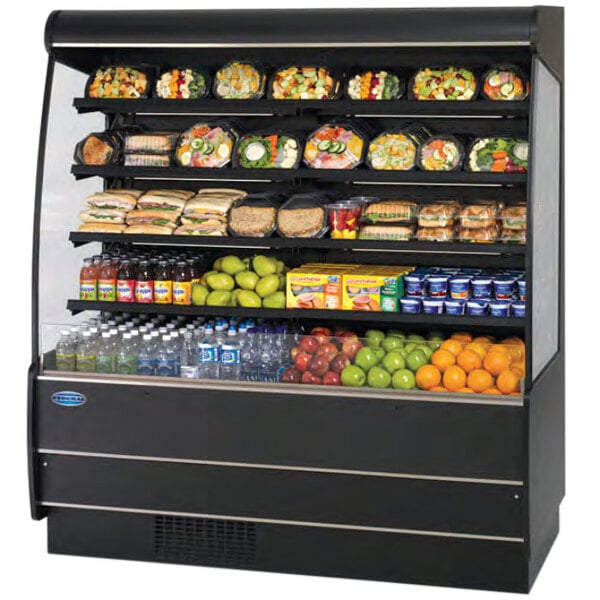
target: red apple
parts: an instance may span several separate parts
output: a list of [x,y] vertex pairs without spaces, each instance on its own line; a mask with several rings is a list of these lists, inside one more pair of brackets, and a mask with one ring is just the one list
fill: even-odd
[[292,383],[296,384],[301,382],[302,372],[298,369],[294,367],[291,367],[282,372],[280,379],[280,382],[285,383]]
[[357,353],[363,346],[361,342],[356,339],[350,339],[345,340],[342,346],[342,353],[347,356],[350,360],[354,360]]
[[323,334],[321,335],[331,336],[333,332],[329,328],[321,326],[317,326],[312,329],[310,333],[312,335]]
[[324,375],[329,369],[329,361],[321,356],[314,356],[308,365],[308,369],[312,374],[320,376]]
[[297,345],[291,348],[290,355],[292,359],[292,361],[299,352],[300,352],[300,349]]
[[350,360],[345,354],[341,353],[336,355],[330,362],[330,369],[335,373],[342,373],[343,369],[351,364]]
[[348,331],[344,331],[337,336],[340,337],[344,339],[351,339],[358,340],[358,336],[354,332]]
[[314,354],[317,350],[319,346],[319,342],[315,336],[303,336],[299,343],[299,347],[302,351],[310,354]]
[[307,369],[312,357],[310,354],[303,352],[299,352],[294,358],[294,366],[302,372],[305,372]]
[[318,377],[307,371],[307,372],[303,373],[301,381],[304,384],[312,384],[316,385],[321,384],[321,377]]
[[315,356],[319,356],[324,358],[328,363],[332,358],[338,354],[338,350],[336,346],[332,343],[323,343],[318,349]]
[[332,371],[328,371],[323,377],[322,382],[325,385],[335,385],[337,386],[341,385],[340,375],[337,373]]
[[341,327],[337,327],[334,329],[334,333],[333,335],[337,337],[341,337],[347,331],[345,328]]

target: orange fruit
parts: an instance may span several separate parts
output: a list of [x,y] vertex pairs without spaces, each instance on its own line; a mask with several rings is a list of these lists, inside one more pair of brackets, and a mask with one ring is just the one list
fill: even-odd
[[487,345],[491,344],[495,342],[495,338],[490,336],[477,336],[479,337],[476,337],[472,340],[474,343],[478,343],[482,344]]
[[519,392],[513,392],[508,395],[512,396],[516,396],[521,397],[521,393]]
[[431,363],[438,368],[441,373],[442,373],[449,367],[456,363],[456,358],[454,354],[450,351],[446,349],[440,348],[433,353],[431,357]]
[[511,370],[516,373],[519,377],[520,378],[524,377],[524,370],[521,366],[517,366],[511,362],[510,370]]
[[440,392],[447,392],[448,390],[444,387],[440,385],[436,386],[435,386],[429,389],[429,391]]
[[513,371],[509,369],[503,371],[498,375],[496,383],[497,388],[504,394],[510,394],[519,391],[519,385],[520,377]]
[[496,388],[490,388],[482,392],[484,394],[497,395],[501,395],[501,392]]
[[451,339],[447,339],[440,345],[440,349],[448,350],[449,351],[456,356],[461,352],[463,348],[463,344],[457,340]]
[[460,342],[468,343],[472,341],[472,337],[470,333],[466,332],[456,332],[451,335],[450,338],[456,340]]
[[455,365],[448,367],[444,373],[443,378],[443,384],[448,390],[453,392],[465,387],[467,378],[465,371],[460,367]]
[[505,352],[500,352],[496,350],[491,350],[486,355],[483,361],[483,366],[491,375],[496,376],[509,368],[510,364],[510,356]]
[[481,393],[490,388],[494,385],[494,380],[489,372],[478,367],[470,372],[467,379],[467,385],[475,392]]
[[476,393],[471,388],[467,387],[464,387],[457,390],[458,393]]
[[415,378],[417,386],[421,389],[428,390],[439,385],[441,382],[441,371],[435,366],[431,364],[422,366],[416,371]]
[[474,351],[469,349],[465,349],[457,356],[456,363],[468,374],[475,369],[480,369],[482,365],[482,357],[478,353]]
[[518,345],[524,348],[526,346],[525,345],[524,341],[520,338],[516,336],[511,336],[506,338],[501,341],[502,344],[514,345]]
[[465,350],[471,350],[477,353],[481,358],[482,359],[484,358],[487,351],[486,347],[481,343],[477,342],[473,342],[471,343],[470,343],[465,346]]
[[508,346],[504,344],[493,344],[488,347],[488,352],[491,351],[497,351],[502,352],[506,354],[508,354]]

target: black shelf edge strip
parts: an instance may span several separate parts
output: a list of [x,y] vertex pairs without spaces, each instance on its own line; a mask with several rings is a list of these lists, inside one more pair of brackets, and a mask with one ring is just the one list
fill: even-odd
[[244,317],[262,317],[266,319],[279,319],[283,320],[302,319],[329,321],[346,321],[397,324],[474,326],[517,329],[525,327],[525,319],[512,317],[508,318],[421,314],[412,314],[381,312],[370,312],[331,310],[277,309],[229,307],[193,306],[83,301],[70,299],[67,304],[67,309],[73,313],[89,310],[117,312],[182,315],[189,316],[221,316],[226,315]]
[[114,165],[102,166],[72,165],[71,172],[77,179],[95,176],[109,179],[114,178],[184,179],[193,180],[268,181],[294,181],[301,179],[341,182],[366,182],[416,184],[485,185],[506,185],[525,184],[527,180],[527,173],[500,173],[452,172],[398,171],[377,171],[364,168],[349,170],[330,170],[305,168],[291,169],[272,169],[208,168],[162,167],[129,167]]
[[525,245],[513,244],[486,244],[451,242],[429,242],[413,241],[405,242],[391,241],[339,240],[328,238],[318,238],[314,239],[269,237],[265,238],[251,238],[196,236],[119,234],[84,232],[73,231],[69,235],[69,240],[76,246],[93,242],[116,243],[180,245],[213,248],[229,247],[254,248],[309,248],[376,251],[391,251],[481,255],[525,255]]
[[73,105],[79,113],[100,112],[107,114],[125,113],[130,114],[156,113],[177,114],[195,113],[222,114],[261,114],[294,115],[301,111],[308,111],[324,114],[355,115],[434,116],[450,117],[454,116],[487,117],[521,116],[526,117],[529,113],[529,101],[514,101],[498,102],[483,100],[459,102],[399,100],[395,101],[356,101],[343,98],[330,101],[311,100],[299,101],[279,101],[266,98],[255,100],[240,101],[211,98],[192,100],[174,100],[151,98],[135,100],[117,99],[74,98]]

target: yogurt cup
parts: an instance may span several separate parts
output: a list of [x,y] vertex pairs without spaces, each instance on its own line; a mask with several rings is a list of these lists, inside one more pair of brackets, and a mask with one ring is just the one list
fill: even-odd
[[487,315],[488,308],[489,302],[487,299],[469,299],[466,304],[467,310],[467,314],[471,316],[483,316]]
[[511,302],[507,300],[492,300],[489,304],[490,315],[494,317],[509,317],[510,315]]
[[470,288],[471,278],[467,276],[456,275],[449,279],[449,294],[452,299],[467,299],[470,295]]
[[492,278],[484,276],[475,276],[471,281],[471,286],[472,294],[473,298],[478,299],[490,299],[492,292]]
[[512,303],[511,310],[512,316],[517,317],[521,317],[519,318],[525,317],[526,313],[526,302],[523,300],[519,300]]
[[404,275],[404,281],[405,295],[411,297],[420,297],[424,295],[425,285],[425,274],[421,273],[413,273],[408,274]]
[[462,268],[459,273],[460,275],[464,275],[471,276],[479,275],[482,273],[482,269],[476,268]]
[[446,314],[451,315],[463,315],[465,311],[466,299],[446,299],[444,302]]
[[419,297],[404,297],[400,299],[401,309],[403,313],[413,314],[417,314],[421,312],[422,299]]
[[523,278],[517,280],[518,290],[518,292],[520,300],[525,301],[526,299],[526,280],[523,276]]
[[516,278],[513,276],[502,276],[493,279],[495,298],[498,300],[510,300],[513,296],[515,290],[515,286]]
[[440,274],[432,274],[427,277],[428,288],[429,292],[429,296],[433,298],[445,298],[447,294],[449,277],[448,275]]
[[422,299],[423,312],[426,314],[442,314],[444,308],[445,296],[443,297],[426,297]]

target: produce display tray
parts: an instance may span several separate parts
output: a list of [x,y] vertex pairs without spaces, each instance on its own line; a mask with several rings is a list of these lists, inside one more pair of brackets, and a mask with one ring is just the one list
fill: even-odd
[[423,314],[409,314],[394,312],[371,312],[336,310],[298,309],[280,309],[202,306],[163,304],[150,304],[92,301],[69,299],[66,308],[74,314],[88,310],[119,312],[197,316],[220,316],[226,313],[231,316],[244,317],[261,317],[267,319],[301,319],[337,321],[372,322],[390,324],[411,324],[441,326],[469,326],[517,329],[525,328],[526,318],[512,317],[466,316]]

